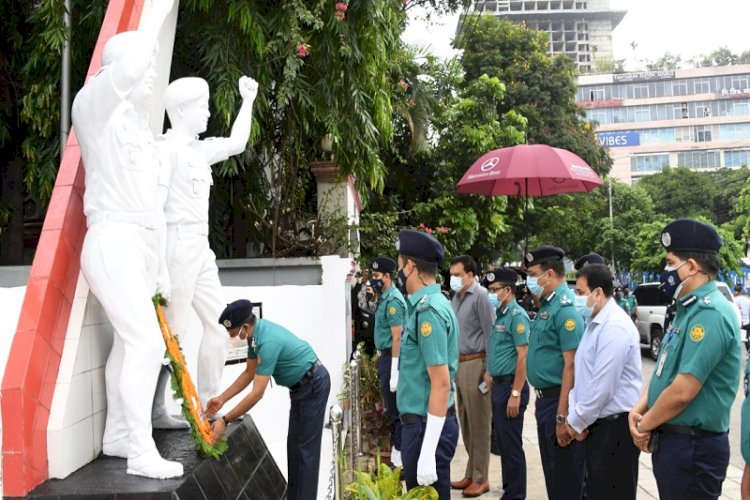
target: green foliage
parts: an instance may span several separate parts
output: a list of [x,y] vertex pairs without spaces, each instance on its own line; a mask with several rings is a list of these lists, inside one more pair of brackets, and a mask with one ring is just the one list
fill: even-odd
[[355,471],[357,481],[346,486],[345,491],[352,494],[352,498],[359,500],[435,500],[439,498],[437,491],[431,486],[418,486],[404,494],[404,487],[401,481],[401,467],[391,470],[386,464],[378,463],[375,471],[371,472]]

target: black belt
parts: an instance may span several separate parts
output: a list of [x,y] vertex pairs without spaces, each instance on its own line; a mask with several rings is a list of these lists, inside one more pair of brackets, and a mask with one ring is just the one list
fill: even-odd
[[540,399],[550,397],[559,396],[561,392],[561,386],[552,387],[543,389],[535,389],[535,394],[537,399]]
[[321,362],[317,359],[313,364],[311,368],[307,371],[299,381],[290,387],[290,390],[295,391],[299,389],[305,385],[309,380],[311,380],[317,369],[321,366]]
[[497,376],[493,376],[492,379],[494,384],[500,384],[504,383],[511,382],[513,381],[515,376],[514,374],[510,374],[510,375]]
[[629,412],[621,412],[623,413],[618,413],[597,419],[595,422],[588,427],[589,430],[593,428],[601,425],[605,423],[617,420],[623,417],[627,417]]
[[675,434],[705,437],[714,437],[726,434],[726,432],[717,432],[705,430],[697,427],[669,424],[665,423],[657,429],[664,434]]
[[382,357],[392,357],[392,350],[391,348],[387,348],[385,349],[378,349],[379,356]]
[[[427,418],[428,417],[416,414],[401,414],[400,417],[401,422],[405,425],[413,424],[419,422],[426,422]],[[448,408],[446,414],[446,418],[455,415],[455,405]]]

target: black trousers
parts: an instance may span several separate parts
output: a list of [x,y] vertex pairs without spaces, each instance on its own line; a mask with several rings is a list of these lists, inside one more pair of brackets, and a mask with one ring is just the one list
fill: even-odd
[[535,412],[539,445],[547,492],[549,500],[580,500],[583,496],[585,469],[585,450],[582,442],[573,441],[569,446],[563,448],[559,447],[556,440],[556,414],[559,397],[547,397],[541,399],[537,399],[535,403]]
[[[435,454],[436,460],[436,469],[438,480],[431,485],[438,491],[439,500],[450,500],[451,495],[450,480],[450,465],[455,453],[459,431],[456,415],[446,417]],[[418,486],[417,477],[417,465],[426,429],[426,422],[420,421],[404,425],[402,431],[402,444],[403,478],[406,483],[407,489],[410,490]]]
[[380,382],[380,390],[385,406],[387,415],[391,428],[391,444],[397,450],[401,451],[401,432],[402,426],[399,412],[397,408],[396,398],[397,394],[390,391],[390,384],[392,360],[392,356],[380,356],[378,360],[378,367]]
[[287,444],[288,468],[288,482],[287,499],[292,500],[315,500],[317,495],[322,433],[324,424],[326,405],[330,391],[330,376],[325,367],[321,365],[307,383],[295,391],[290,391],[291,407],[290,411]]
[[521,390],[519,414],[516,418],[508,418],[506,414],[506,407],[512,391],[512,381],[493,384],[492,390],[493,421],[495,432],[495,437],[501,459],[502,482],[503,494],[500,500],[522,500],[526,498],[527,486],[527,469],[526,458],[523,448],[522,435],[525,411],[529,400],[529,386],[526,382]]
[[585,446],[587,475],[585,491],[587,499],[624,500],[634,500],[636,496],[638,473],[638,460],[640,452],[634,445],[629,431],[627,415],[623,415],[616,419],[602,421],[591,426],[588,437],[584,442]]

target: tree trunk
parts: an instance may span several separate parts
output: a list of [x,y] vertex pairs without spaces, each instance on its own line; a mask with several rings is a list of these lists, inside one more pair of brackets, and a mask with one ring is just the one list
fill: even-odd
[[0,265],[23,265],[24,243],[24,212],[23,179],[22,174],[23,162],[15,159],[4,168],[0,170],[0,197],[10,210],[8,225],[0,234]]

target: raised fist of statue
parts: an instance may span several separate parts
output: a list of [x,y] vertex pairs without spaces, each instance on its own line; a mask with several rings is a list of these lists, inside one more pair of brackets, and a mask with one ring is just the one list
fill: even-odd
[[242,76],[239,81],[239,89],[241,97],[246,100],[254,100],[257,94],[258,90],[258,83],[253,79],[247,76]]

